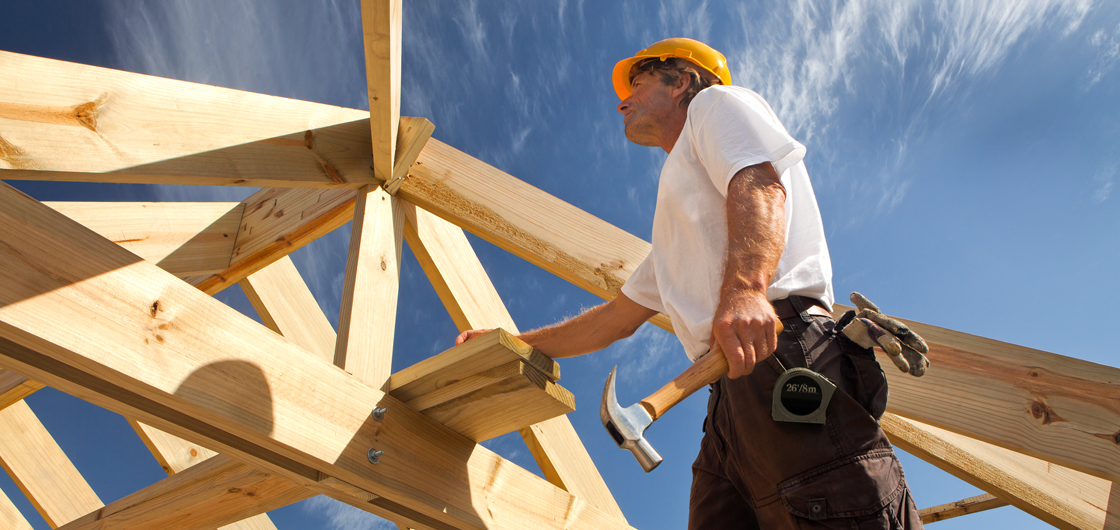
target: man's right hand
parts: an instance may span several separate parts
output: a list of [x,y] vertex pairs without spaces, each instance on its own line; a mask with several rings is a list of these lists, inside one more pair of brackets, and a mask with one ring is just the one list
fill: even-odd
[[477,330],[468,330],[463,332],[457,337],[455,342],[456,346],[460,345],[474,338],[482,335],[493,330],[491,329],[479,329]]

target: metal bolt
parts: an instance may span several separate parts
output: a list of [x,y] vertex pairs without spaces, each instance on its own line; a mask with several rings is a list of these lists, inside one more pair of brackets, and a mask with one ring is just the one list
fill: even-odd
[[377,407],[372,411],[372,416],[375,420],[379,422],[383,421],[385,414],[388,410],[385,408]]
[[375,465],[379,463],[381,457],[384,453],[383,451],[377,450],[370,448],[367,453],[367,457],[370,463]]

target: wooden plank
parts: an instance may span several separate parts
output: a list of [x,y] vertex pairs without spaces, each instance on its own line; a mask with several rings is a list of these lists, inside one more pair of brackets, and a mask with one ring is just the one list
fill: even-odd
[[19,402],[44,386],[40,383],[34,381],[13,372],[5,370],[0,370],[0,410],[6,407]]
[[951,503],[918,510],[923,524],[927,524],[982,511],[1007,506],[1007,502],[990,494],[984,494]]
[[244,204],[223,202],[201,203],[90,202],[47,202],[44,203],[143,258],[178,276],[212,274],[226,269],[229,265],[244,207]]
[[979,488],[1056,527],[1099,530],[1120,528],[1120,507],[1109,501],[1114,483],[928,425],[887,413],[881,422],[892,443]]
[[[892,391],[887,411],[1112,481],[1120,480],[1120,430],[1120,369],[907,320],[900,319],[929,342],[931,367],[923,377],[915,378],[890,368],[891,364],[884,356],[882,362]],[[833,307],[835,316],[850,308],[837,304]]]
[[302,187],[357,187],[374,182],[367,112],[11,53],[0,51],[0,76],[6,80],[0,89],[0,179]]
[[397,146],[392,179],[384,183],[383,187],[392,195],[396,194],[403,179],[412,176],[409,172],[414,163],[434,131],[434,124],[425,118],[409,117],[401,117],[397,135]]
[[354,190],[321,190],[265,188],[243,201],[245,213],[241,223],[229,267],[222,272],[190,282],[208,294],[214,294],[254,273],[327,233],[347,223],[353,218],[356,195]]
[[56,528],[91,511],[101,508],[103,504],[26,403],[21,401],[0,410],[0,463],[52,528]]
[[[412,203],[439,216],[536,265],[606,300],[613,299],[624,282],[650,251],[648,243],[565,202],[433,138],[427,144],[410,172],[412,176],[404,181],[398,195]],[[672,329],[667,318],[661,315],[650,321],[665,329]]]
[[406,404],[472,440],[480,442],[575,411],[575,398],[570,392],[549,380],[538,370],[519,360],[508,363],[465,378],[409,401]]
[[265,325],[328,363],[333,362],[336,333],[290,258],[286,256],[241,281],[240,285]]
[[[498,327],[517,334],[517,327],[461,229],[423,210],[410,206],[405,209],[410,221],[405,235],[413,252],[460,330]],[[547,480],[624,521],[622,512],[566,415],[518,430]]]
[[391,374],[393,341],[395,330],[400,257],[404,222],[398,200],[379,187],[368,187],[359,190],[351,236],[339,321],[339,329],[335,345],[334,364],[376,387],[381,387]]
[[392,179],[397,145],[397,135],[400,116],[401,48],[402,10],[401,0],[362,0],[361,8],[369,103],[374,173],[382,182]]
[[97,530],[110,528],[199,530],[211,529],[231,523],[306,499],[313,493],[273,474],[253,469],[222,455],[218,455],[62,526],[61,530]]
[[519,333],[513,320],[461,228],[405,201],[403,208],[408,222],[405,227],[404,238],[460,331],[488,327],[501,328],[515,334]]
[[543,374],[551,382],[557,381],[560,377],[559,365],[550,358],[503,330],[497,329],[492,331],[393,374],[385,384],[387,391],[397,399],[407,402],[433,392],[447,385],[512,361],[524,361]]
[[[368,504],[379,509],[417,514],[447,528],[626,528],[618,520],[521,469],[335,367],[319,362],[290,342],[177,279],[9,187],[0,185],[0,338],[6,345],[0,364],[79,397],[196,442],[321,492],[323,475],[335,477],[379,496]],[[376,468],[368,462],[367,452],[372,447],[386,451]],[[377,405],[392,410],[380,423],[369,415]]]
[[19,511],[12,501],[5,495],[3,491],[0,491],[0,528],[12,530],[32,530],[32,527]]

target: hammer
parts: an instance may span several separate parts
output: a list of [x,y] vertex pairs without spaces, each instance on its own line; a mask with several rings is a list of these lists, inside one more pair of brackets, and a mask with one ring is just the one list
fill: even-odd
[[[725,356],[717,344],[716,346],[667,384],[640,402],[624,408],[618,404],[615,389],[615,377],[617,366],[613,368],[605,384],[600,413],[603,425],[619,447],[630,450],[647,473],[656,468],[663,459],[644,437],[645,430],[668,410],[700,388],[717,380],[728,372],[729,367]],[[776,332],[780,333],[784,328],[778,320]]]

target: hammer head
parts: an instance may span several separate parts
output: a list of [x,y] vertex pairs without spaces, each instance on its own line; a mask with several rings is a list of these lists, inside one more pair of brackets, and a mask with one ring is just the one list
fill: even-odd
[[639,403],[623,408],[618,405],[615,390],[615,374],[618,367],[614,367],[605,385],[600,414],[603,425],[619,447],[631,451],[646,473],[650,472],[662,462],[662,458],[653,448],[644,437],[644,431],[653,421],[648,411]]

